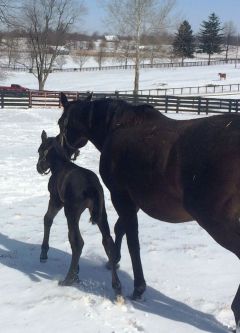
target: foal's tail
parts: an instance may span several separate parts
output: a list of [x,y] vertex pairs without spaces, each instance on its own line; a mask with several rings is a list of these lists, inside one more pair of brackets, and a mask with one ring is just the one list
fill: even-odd
[[91,217],[90,218],[90,222],[93,224],[98,224],[101,222],[104,210],[105,210],[104,200],[104,196],[102,188],[95,188],[92,190],[91,197],[91,206],[90,213]]

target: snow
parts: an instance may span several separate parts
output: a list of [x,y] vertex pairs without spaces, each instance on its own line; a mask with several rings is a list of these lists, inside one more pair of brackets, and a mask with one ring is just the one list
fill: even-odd
[[[155,68],[151,69],[142,69],[140,76],[140,85],[139,89],[151,89],[181,87],[185,87],[211,85],[236,84],[240,83],[240,64],[236,69],[234,64],[222,65],[213,66],[160,69]],[[47,90],[96,91],[124,91],[133,89],[133,82],[134,70],[107,70],[103,71],[83,72],[58,72],[50,74],[46,83],[45,88]],[[16,83],[31,89],[38,89],[37,79],[32,74],[24,72],[9,72],[8,78],[4,81],[0,81],[0,84],[5,85]],[[240,93],[225,93],[223,98],[239,98]],[[226,73],[227,77],[226,80],[219,80],[218,72]],[[222,97],[220,95],[216,97]]]
[[[61,109],[1,109],[0,114],[0,182],[1,186],[0,199],[0,275],[1,287],[0,310],[1,332],[36,333],[48,332],[121,333],[134,333],[138,332],[155,333],[162,332],[194,333],[203,332],[219,333],[228,332],[228,327],[234,326],[234,319],[230,306],[239,284],[240,267],[238,258],[221,247],[195,222],[174,225],[155,220],[140,211],[139,216],[139,234],[143,267],[148,287],[142,302],[132,302],[126,298],[124,304],[116,303],[111,286],[111,273],[105,269],[106,257],[101,242],[100,232],[88,222],[89,216],[87,212],[83,214],[80,223],[80,228],[85,244],[80,262],[80,284],[70,287],[59,287],[57,282],[67,274],[71,256],[71,250],[68,242],[66,220],[62,211],[55,219],[50,238],[50,247],[48,263],[39,263],[40,250],[43,234],[43,217],[46,211],[49,196],[47,189],[48,176],[41,177],[36,171],[37,151],[40,141],[40,134],[44,128],[50,136],[58,134],[57,120],[61,113]],[[96,90],[131,89],[133,71],[112,71],[110,72],[78,73],[60,73],[52,74],[45,88],[53,90]],[[162,81],[168,84],[187,85],[217,79],[217,73],[226,70],[229,74],[229,80],[239,81],[239,72],[229,65],[212,67],[171,70],[148,70],[141,72],[141,88],[150,88]],[[124,296],[130,295],[133,289],[132,268],[125,239],[124,239],[119,277],[122,283]],[[77,163],[98,173],[99,152],[89,143],[82,150]],[[17,83],[30,88],[37,88],[37,83],[30,74],[17,73],[7,78],[7,83]],[[117,216],[112,206],[108,190],[104,187],[107,212],[112,233]],[[187,115],[173,116],[182,119]]]

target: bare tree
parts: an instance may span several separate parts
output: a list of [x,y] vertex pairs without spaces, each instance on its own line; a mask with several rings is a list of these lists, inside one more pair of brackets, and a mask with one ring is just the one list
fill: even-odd
[[19,3],[15,0],[0,0],[0,23],[4,24],[9,26],[12,25],[15,20],[16,9],[18,5],[16,4]]
[[236,34],[236,28],[233,22],[231,21],[225,22],[223,30],[224,34],[225,52],[225,58],[226,62],[228,60],[228,56],[230,44],[232,39],[233,39],[234,34]]
[[102,40],[99,44],[95,58],[96,62],[97,62],[100,70],[101,70],[103,64],[106,59],[106,57],[107,45],[105,40]]
[[134,92],[137,93],[139,89],[139,72],[141,57],[140,44],[141,46],[141,36],[151,31],[156,31],[163,28],[168,23],[167,20],[175,5],[175,0],[125,0],[120,1],[118,0],[105,0],[105,6],[107,13],[107,17],[106,21],[109,27],[113,27],[114,31],[121,35],[126,35],[131,36],[134,43],[135,77],[134,82]]
[[49,74],[51,72],[53,64],[57,57],[60,53],[60,49],[70,28],[76,20],[84,14],[85,8],[82,2],[75,3],[75,0],[24,0],[21,11],[23,20],[19,23],[27,33],[29,41],[31,55],[33,55],[35,67],[32,70],[32,72],[38,80],[39,90],[43,90],[44,86]]
[[74,62],[78,64],[80,69],[82,69],[83,65],[86,63],[89,58],[88,52],[87,51],[83,49],[79,49],[79,50],[74,52],[72,56],[73,60],[74,60]]
[[55,60],[55,62],[59,69],[62,70],[64,65],[67,63],[66,56],[65,56],[61,54],[57,56]]
[[19,50],[20,48],[19,43],[19,39],[15,36],[13,32],[9,32],[5,34],[4,34],[2,39],[1,40],[1,50],[4,55],[7,59],[7,66],[14,66],[17,62],[19,58]]

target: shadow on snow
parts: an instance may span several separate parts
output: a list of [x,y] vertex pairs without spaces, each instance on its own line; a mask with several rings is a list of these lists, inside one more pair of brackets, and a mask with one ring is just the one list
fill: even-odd
[[[0,233],[0,245],[5,249],[0,249],[0,264],[10,267],[23,273],[29,277],[34,282],[39,282],[43,279],[54,280],[59,280],[63,278],[68,269],[71,258],[69,253],[51,247],[49,251],[49,258],[47,263],[39,263],[39,257],[41,249],[41,244],[25,243],[8,237]],[[207,332],[214,333],[224,333],[228,332],[227,328],[217,321],[214,316],[205,313],[197,310],[181,302],[168,297],[152,287],[148,286],[145,301],[139,302],[131,302],[134,308],[141,311],[153,314],[175,321],[182,322]],[[81,257],[80,262],[80,271],[79,273],[80,281],[79,285],[74,285],[74,287],[86,293],[109,298],[113,301],[114,297],[111,287],[111,273],[105,269],[105,259],[99,258],[92,260]],[[120,270],[119,277],[126,291],[132,290],[132,277],[124,271]],[[102,260],[102,264],[98,263]]]

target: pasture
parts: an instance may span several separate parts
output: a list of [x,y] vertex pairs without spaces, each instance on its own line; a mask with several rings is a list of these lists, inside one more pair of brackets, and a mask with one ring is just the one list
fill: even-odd
[[[114,294],[111,287],[111,273],[104,268],[107,259],[102,246],[100,233],[96,227],[88,223],[89,213],[84,213],[80,222],[80,227],[85,243],[80,261],[80,283],[73,287],[58,287],[58,281],[62,279],[70,263],[71,251],[67,236],[67,223],[62,212],[56,217],[52,229],[48,263],[40,263],[39,259],[43,234],[43,218],[49,198],[47,188],[48,176],[41,177],[35,170],[38,157],[37,150],[41,140],[40,135],[44,128],[51,136],[58,133],[57,120],[61,113],[61,109],[1,109],[0,114],[0,191],[0,271],[1,293],[0,306],[1,332],[65,332],[110,333],[163,332],[193,333],[202,332],[221,333],[228,332],[228,327],[234,326],[234,320],[230,305],[238,287],[240,269],[239,260],[231,253],[222,248],[211,239],[209,235],[194,222],[183,224],[173,225],[157,221],[140,212],[139,217],[139,232],[142,260],[148,289],[142,302],[133,302],[126,300],[124,304],[114,303]],[[218,83],[218,72],[227,72],[226,83],[239,83],[240,70],[232,65],[163,70],[144,70],[141,74],[140,89],[158,87],[164,83],[169,87]],[[46,89],[57,90],[87,90],[106,91],[131,89],[133,71],[116,71],[112,72],[77,73],[53,73],[47,82]],[[133,287],[131,264],[125,240],[124,239],[119,276],[124,287],[123,292],[124,296],[130,295]],[[89,143],[81,151],[77,163],[98,173],[99,152]],[[37,84],[32,75],[27,73],[11,73],[4,84],[17,83],[30,88],[36,88]],[[112,232],[117,217],[111,203],[108,191],[104,188],[110,227]],[[178,119],[186,118],[186,115],[177,115]]]

